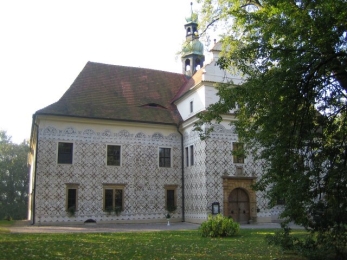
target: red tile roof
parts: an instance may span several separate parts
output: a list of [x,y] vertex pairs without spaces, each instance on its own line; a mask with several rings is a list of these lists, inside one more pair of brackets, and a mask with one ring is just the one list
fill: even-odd
[[201,82],[202,82],[202,78],[204,71],[204,67],[203,67],[197,71],[180,89],[172,99],[172,103],[180,98],[190,90],[190,88],[194,87],[197,84]]
[[60,100],[36,112],[36,114],[43,114],[105,119],[148,122],[153,123],[177,124],[182,120],[175,105],[171,104],[172,99],[184,84],[188,82],[188,78],[182,74],[140,68],[102,64],[89,61],[70,87],[60,99]]

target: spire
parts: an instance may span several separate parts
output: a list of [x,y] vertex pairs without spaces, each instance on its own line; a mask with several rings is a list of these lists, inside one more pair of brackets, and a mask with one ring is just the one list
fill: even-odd
[[193,4],[191,1],[191,13],[190,17],[186,17],[186,22],[188,22],[184,25],[186,32],[186,40],[183,47],[182,52],[182,73],[190,76],[194,75],[197,70],[203,66],[204,59],[205,59],[204,55],[204,51],[203,44],[199,41],[198,26],[198,18],[197,14],[193,12]]

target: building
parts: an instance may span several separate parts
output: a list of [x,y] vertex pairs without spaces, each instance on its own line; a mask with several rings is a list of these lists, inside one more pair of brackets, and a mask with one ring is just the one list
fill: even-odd
[[242,80],[241,75],[232,75],[221,70],[215,65],[221,48],[218,43],[212,48],[213,59],[204,65],[205,58],[202,44],[196,32],[197,24],[196,17],[192,14],[185,25],[187,43],[182,52],[182,74],[140,68],[111,65],[88,62],[67,91],[57,102],[37,111],[33,116],[30,161],[31,168],[30,185],[29,217],[34,224],[55,223],[82,223],[90,219],[99,222],[119,222],[124,223],[165,221],[165,215],[168,210],[173,211],[171,221],[183,221],[200,223],[206,219],[209,214],[219,212],[242,223],[261,221],[273,221],[277,219],[278,208],[268,209],[267,201],[262,194],[252,191],[251,186],[261,174],[260,166],[249,157],[245,158],[233,156],[231,152],[241,146],[231,124],[235,119],[233,113],[224,116],[224,122],[215,126],[210,139],[201,140],[198,133],[193,130],[197,112],[203,111],[211,104],[217,101],[215,83],[224,82],[232,79],[236,84]]

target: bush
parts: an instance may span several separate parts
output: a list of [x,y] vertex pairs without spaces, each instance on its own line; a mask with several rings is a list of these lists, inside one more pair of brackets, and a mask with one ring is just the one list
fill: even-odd
[[295,252],[300,255],[305,257],[310,260],[347,259],[347,253],[346,244],[347,246],[346,229],[344,228],[327,230],[327,231],[316,232],[312,232],[308,235],[300,239],[290,234],[291,230],[286,224],[281,224],[282,229],[278,231],[273,235],[267,235],[266,240],[269,245],[273,245],[278,246],[283,250],[290,250]]
[[229,237],[238,234],[240,227],[238,223],[234,222],[232,218],[228,218],[223,216],[219,214],[215,216],[209,216],[207,221],[203,222],[199,228],[199,233],[200,233],[202,237]]

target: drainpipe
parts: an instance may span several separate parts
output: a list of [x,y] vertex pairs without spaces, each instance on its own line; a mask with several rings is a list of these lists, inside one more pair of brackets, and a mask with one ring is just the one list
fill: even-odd
[[37,166],[38,142],[39,137],[38,136],[39,127],[37,123],[35,121],[36,117],[34,116],[33,120],[33,124],[36,128],[36,141],[35,158],[34,176],[33,192],[32,199],[32,221],[31,225],[34,225],[35,223],[35,217],[36,199],[36,188],[37,170]]
[[181,172],[182,170],[181,174],[182,192],[182,222],[185,222],[185,194],[184,189],[185,191],[184,184],[184,154],[183,139],[183,135],[180,131],[179,129],[179,125],[177,125],[177,130],[178,132],[181,136]]

